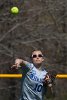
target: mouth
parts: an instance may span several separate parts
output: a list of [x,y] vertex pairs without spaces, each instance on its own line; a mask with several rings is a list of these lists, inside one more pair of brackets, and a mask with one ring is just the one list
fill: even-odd
[[40,60],[36,60],[37,63],[40,63]]
[[37,60],[35,61],[39,61],[41,60]]

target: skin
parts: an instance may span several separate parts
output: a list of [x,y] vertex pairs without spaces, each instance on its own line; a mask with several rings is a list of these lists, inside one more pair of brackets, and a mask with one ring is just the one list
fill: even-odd
[[[41,65],[44,60],[44,58],[43,57],[39,57],[37,56],[36,58],[32,58],[32,61],[34,65],[35,65],[37,69],[41,70]],[[17,59],[16,58],[15,63],[11,68],[15,67],[17,69],[22,66],[19,65],[22,64],[23,65],[28,63],[28,62],[22,59]],[[41,51],[39,50],[35,50],[37,51],[33,51],[32,54],[33,55],[37,55],[42,54],[43,55]],[[47,76],[45,80],[49,80],[50,79],[48,75]]]
[[[34,64],[35,64],[37,68],[41,67],[41,65],[44,60],[44,58],[43,57],[39,57],[37,56],[36,58],[32,58],[33,65]],[[15,63],[12,67],[17,67],[15,68],[21,67],[20,64],[27,64],[28,62],[22,59],[17,59],[16,58]],[[36,55],[41,54],[43,55],[41,51],[37,50],[38,51],[34,51],[33,50],[32,55]]]
[[36,64],[36,68],[40,68],[42,63],[44,60],[44,58],[42,57],[38,57],[39,54],[43,55],[41,51],[37,50],[39,51],[34,51],[33,50],[32,55],[37,55],[37,57],[36,58],[32,58],[32,61],[35,66]]

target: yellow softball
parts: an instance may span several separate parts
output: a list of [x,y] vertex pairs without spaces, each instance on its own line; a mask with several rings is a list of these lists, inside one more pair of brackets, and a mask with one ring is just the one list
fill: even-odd
[[14,14],[18,14],[19,12],[19,11],[18,7],[12,7],[11,9],[11,13]]

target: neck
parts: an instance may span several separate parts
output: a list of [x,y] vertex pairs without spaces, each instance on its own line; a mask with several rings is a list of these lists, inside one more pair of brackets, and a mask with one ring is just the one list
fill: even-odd
[[38,70],[41,70],[42,66],[42,64],[34,64]]

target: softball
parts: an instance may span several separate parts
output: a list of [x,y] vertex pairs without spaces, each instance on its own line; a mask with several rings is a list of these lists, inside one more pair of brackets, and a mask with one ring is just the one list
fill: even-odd
[[18,7],[12,7],[11,9],[11,13],[14,14],[18,14],[19,12],[19,11]]

